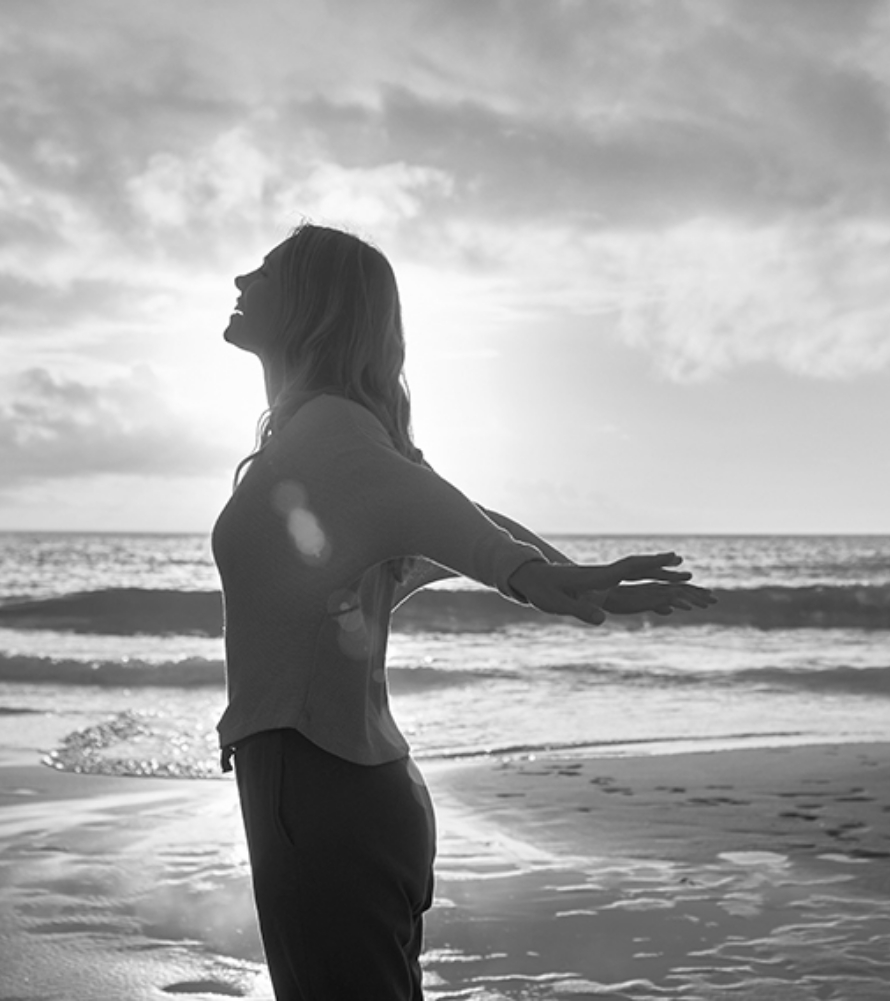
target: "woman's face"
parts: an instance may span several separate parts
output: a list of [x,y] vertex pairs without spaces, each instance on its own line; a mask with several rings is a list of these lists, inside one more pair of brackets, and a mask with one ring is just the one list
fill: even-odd
[[268,253],[259,268],[247,274],[237,276],[234,281],[240,294],[224,335],[225,341],[262,357],[270,349],[275,336],[275,326],[279,322],[282,292],[281,277],[282,257],[287,240]]

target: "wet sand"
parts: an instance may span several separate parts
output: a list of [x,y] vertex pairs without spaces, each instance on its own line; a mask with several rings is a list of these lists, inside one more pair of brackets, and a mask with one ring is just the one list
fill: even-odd
[[[427,994],[433,1001],[572,998],[648,1000],[654,998],[852,1001],[890,998],[890,744],[853,744],[625,758],[550,757],[422,764],[437,805],[440,833],[437,900],[428,922],[425,962]],[[40,766],[37,751],[19,748],[0,752],[0,999],[136,1001],[177,996],[271,998],[256,930],[234,784],[229,780],[174,780],[74,775]]]
[[890,744],[851,744],[625,758],[544,758],[484,763],[443,774],[447,795],[464,805],[464,847],[474,836],[482,850],[461,866],[456,842],[442,867],[441,895],[455,906],[441,909],[431,922],[431,945],[444,949],[430,969],[444,979],[430,994],[439,998],[463,997],[456,988],[473,984],[480,998],[587,998],[644,1001],[655,998],[874,1001],[890,997]]

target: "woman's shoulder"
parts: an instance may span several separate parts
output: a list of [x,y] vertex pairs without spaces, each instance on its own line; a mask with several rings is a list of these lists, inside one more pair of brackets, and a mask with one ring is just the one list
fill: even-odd
[[387,445],[391,445],[389,436],[379,419],[365,406],[334,392],[327,391],[313,394],[304,401],[289,424],[294,433],[313,435],[356,435]]

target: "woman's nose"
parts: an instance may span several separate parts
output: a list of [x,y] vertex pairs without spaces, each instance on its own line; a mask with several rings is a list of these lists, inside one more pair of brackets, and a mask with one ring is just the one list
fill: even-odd
[[245,275],[239,275],[234,278],[234,283],[239,292],[243,292],[245,285]]

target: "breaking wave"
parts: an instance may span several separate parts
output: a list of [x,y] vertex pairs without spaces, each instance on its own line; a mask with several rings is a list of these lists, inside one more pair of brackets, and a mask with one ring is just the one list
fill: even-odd
[[[824,669],[764,667],[714,671],[644,670],[605,664],[554,663],[536,668],[536,672],[565,672],[583,680],[585,686],[617,684],[650,688],[700,687],[704,686],[776,688],[890,697],[890,667],[861,667],[839,666]],[[195,688],[203,686],[222,687],[225,679],[223,662],[217,659],[192,657],[177,660],[151,661],[129,658],[114,660],[88,660],[7,654],[0,654],[0,682],[144,688]],[[414,666],[391,666],[387,672],[391,691],[399,695],[500,680],[522,680],[523,674],[507,665],[502,668],[470,668],[418,665]]]
[[[222,634],[222,610],[220,593],[127,588],[85,592],[46,599],[9,601],[0,607],[0,627],[114,635],[186,635],[216,637]],[[845,586],[767,587],[715,591],[719,603],[706,610],[678,613],[670,617],[646,616],[610,619],[610,623],[633,627],[641,624],[672,627],[695,625],[746,627],[765,629],[821,628],[890,629],[890,585],[870,586],[852,585]],[[395,630],[442,632],[488,632],[514,625],[545,626],[554,620],[488,590],[426,590],[415,595],[396,612],[393,623]]]

